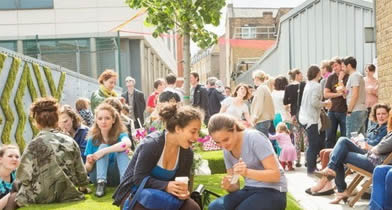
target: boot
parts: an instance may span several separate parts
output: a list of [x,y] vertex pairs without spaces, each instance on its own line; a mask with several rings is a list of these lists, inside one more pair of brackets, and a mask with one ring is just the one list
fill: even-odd
[[280,161],[280,165],[281,164],[283,169],[286,170],[286,162],[282,161]]
[[101,197],[105,195],[105,180],[98,180],[97,183],[96,191],[95,195],[98,197]]
[[295,169],[293,167],[293,162],[292,161],[288,161],[288,170],[290,171],[294,171]]

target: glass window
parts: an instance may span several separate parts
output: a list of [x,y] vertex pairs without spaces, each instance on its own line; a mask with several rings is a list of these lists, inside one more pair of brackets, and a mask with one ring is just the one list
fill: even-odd
[[242,27],[241,30],[241,38],[244,39],[252,39],[256,38],[256,28],[254,27]]
[[53,8],[53,0],[16,0],[19,1],[19,9],[49,9]]
[[17,51],[16,41],[0,41],[0,47],[2,47],[13,51]]
[[0,10],[12,10],[19,9],[49,9],[54,8],[53,1],[54,0],[0,0]]
[[0,9],[3,10],[13,9],[17,9],[17,7],[16,0],[0,0]]

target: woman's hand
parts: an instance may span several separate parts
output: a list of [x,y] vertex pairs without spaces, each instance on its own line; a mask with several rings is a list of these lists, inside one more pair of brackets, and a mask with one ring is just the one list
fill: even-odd
[[93,154],[89,154],[88,156],[87,154],[86,160],[89,164],[93,165],[96,161],[96,160]]
[[229,191],[229,190],[231,186],[232,175],[228,175],[224,176],[221,182],[221,188],[227,190],[225,191]]
[[169,193],[174,195],[180,199],[184,200],[188,198],[190,194],[188,190],[188,185],[185,183],[177,181],[170,181],[167,186],[165,190]]
[[247,166],[245,162],[241,159],[240,159],[238,163],[236,163],[233,167],[234,174],[239,174],[244,177],[247,175]]
[[93,157],[95,160],[96,161],[100,159],[105,155],[103,151],[104,150],[100,150],[96,151],[93,155]]

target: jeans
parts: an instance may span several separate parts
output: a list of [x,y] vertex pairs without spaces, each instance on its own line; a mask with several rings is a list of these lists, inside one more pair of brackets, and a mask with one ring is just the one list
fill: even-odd
[[348,115],[346,118],[346,136],[349,138],[351,138],[351,132],[355,132],[362,133],[364,136],[365,134],[365,122],[367,118],[367,111],[365,110],[361,111],[356,111],[351,113],[351,115]]
[[325,132],[319,133],[318,126],[318,124],[313,124],[306,128],[306,132],[308,136],[308,144],[309,142],[308,148],[306,151],[307,171],[308,174],[312,174],[316,169],[317,161],[317,156],[323,147],[324,143],[325,136]]
[[370,203],[370,210],[392,210],[392,166],[388,165],[384,165],[380,166],[377,166],[374,171],[373,176],[373,186]]
[[243,189],[233,192],[223,197],[218,198],[211,203],[208,208],[210,210],[251,210],[255,209],[260,210],[284,210],[286,207],[286,192],[280,192],[274,189],[267,188],[263,188],[249,187],[245,186]]
[[331,122],[331,126],[328,130],[327,133],[326,148],[332,148],[335,146],[336,142],[336,136],[338,125],[340,128],[341,136],[346,136],[346,113],[338,112],[334,112],[330,111],[329,113],[328,111],[328,118],[329,118]]
[[346,137],[341,137],[338,141],[331,154],[329,164],[328,162],[328,167],[336,172],[335,182],[338,192],[343,192],[347,188],[347,184],[345,182],[345,173],[344,164],[349,163],[367,171],[372,172],[375,166],[368,160],[366,155],[366,151],[365,151],[358,147]]
[[260,122],[255,125],[255,127],[257,130],[261,132],[268,137],[268,132],[270,127],[272,123],[272,120],[268,120],[266,121]]
[[[91,182],[96,183],[98,179],[99,180],[105,180],[106,183],[110,186],[114,186],[118,185],[121,181],[124,174],[128,166],[129,160],[129,159],[128,155],[124,152],[116,152],[114,153],[107,154],[100,159],[96,161],[95,165],[90,174],[89,174]],[[111,145],[105,144],[101,144],[98,150],[109,147]],[[110,155],[113,154],[116,160],[112,162],[108,161],[110,160]]]

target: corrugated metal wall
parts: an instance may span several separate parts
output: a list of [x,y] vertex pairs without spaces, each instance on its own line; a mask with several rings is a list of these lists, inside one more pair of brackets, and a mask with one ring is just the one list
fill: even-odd
[[281,74],[287,75],[288,70],[295,68],[300,68],[302,72],[306,72],[310,64],[320,64],[321,60],[329,59],[335,56],[343,57],[348,55],[355,56],[358,62],[357,68],[361,73],[365,64],[372,63],[375,56],[375,44],[365,43],[364,31],[364,27],[374,27],[372,3],[360,0],[308,0],[281,18],[279,33],[279,39],[275,47],[266,52],[259,62],[250,70],[242,74],[236,81],[241,82],[251,83],[251,75],[253,70],[260,69],[273,76]]

